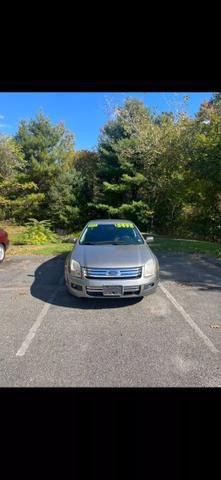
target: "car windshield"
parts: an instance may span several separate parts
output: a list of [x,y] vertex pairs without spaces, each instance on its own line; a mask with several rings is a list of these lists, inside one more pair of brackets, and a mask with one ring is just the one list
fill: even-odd
[[81,236],[79,243],[83,245],[108,245],[106,244],[120,245],[143,244],[144,242],[138,230],[135,225],[131,223],[127,223],[123,224],[122,223],[104,224],[88,224]]

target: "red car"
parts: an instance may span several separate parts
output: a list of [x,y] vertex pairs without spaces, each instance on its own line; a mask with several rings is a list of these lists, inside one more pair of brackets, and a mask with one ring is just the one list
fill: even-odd
[[6,231],[0,229],[0,263],[3,262],[3,261],[5,257],[5,252],[7,249],[9,245],[9,241],[7,232],[4,232]]

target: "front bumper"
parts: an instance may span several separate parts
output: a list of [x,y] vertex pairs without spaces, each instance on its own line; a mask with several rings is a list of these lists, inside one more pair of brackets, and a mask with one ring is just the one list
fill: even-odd
[[[70,273],[66,272],[65,278],[67,287],[69,292],[75,296],[79,297],[92,298],[133,298],[142,297],[154,293],[157,287],[159,280],[159,276],[158,271],[156,275],[146,278],[142,276],[141,278],[129,279],[98,279],[78,278],[71,275]],[[122,295],[116,296],[109,296],[103,295],[103,286],[123,286],[123,291]]]

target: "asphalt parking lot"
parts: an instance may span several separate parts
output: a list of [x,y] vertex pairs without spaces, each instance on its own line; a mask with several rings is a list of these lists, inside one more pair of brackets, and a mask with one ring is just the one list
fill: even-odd
[[84,387],[221,387],[221,264],[204,257],[185,254],[162,253],[157,255],[160,263],[161,279],[157,292],[143,299],[76,299],[68,294],[64,285],[63,270],[65,254],[54,257],[39,256],[7,257],[5,262],[0,265],[0,387],[49,387],[53,386]]

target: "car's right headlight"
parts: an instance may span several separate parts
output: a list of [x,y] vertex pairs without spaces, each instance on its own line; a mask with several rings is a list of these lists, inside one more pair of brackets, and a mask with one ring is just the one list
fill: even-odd
[[80,277],[82,276],[81,273],[81,268],[80,264],[76,261],[72,259],[71,258],[70,265],[70,270],[72,274],[76,277]]
[[144,268],[144,277],[146,277],[151,276],[155,274],[155,263],[153,259],[151,258],[145,263]]

